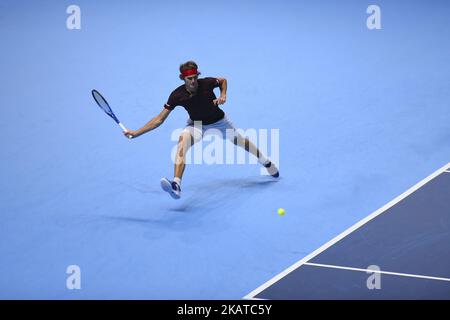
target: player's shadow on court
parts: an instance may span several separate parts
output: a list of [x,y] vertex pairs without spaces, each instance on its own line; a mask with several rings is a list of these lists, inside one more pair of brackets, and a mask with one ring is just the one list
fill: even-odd
[[255,179],[244,178],[221,180],[208,183],[204,183],[188,186],[189,190],[183,203],[174,207],[168,209],[169,211],[180,212],[192,212],[198,209],[205,209],[212,210],[219,207],[222,208],[228,204],[232,204],[241,196],[248,196],[250,192],[265,189],[278,182],[280,178],[276,179],[269,177],[262,179],[260,177]]
[[163,190],[157,190],[147,191],[144,193],[156,193],[160,196],[166,196],[170,206],[156,214],[153,211],[150,215],[147,211],[141,215],[133,217],[128,215],[124,216],[115,216],[103,215],[100,217],[114,225],[125,223],[123,224],[145,227],[150,225],[152,229],[151,233],[146,233],[146,237],[153,238],[163,237],[168,229],[172,231],[184,231],[191,228],[195,229],[203,226],[203,219],[192,219],[192,213],[197,217],[207,215],[211,218],[211,214],[216,208],[222,210],[227,207],[231,208],[236,205],[236,201],[240,198],[247,198],[251,195],[257,196],[259,191],[263,190],[270,187],[279,180],[269,177],[259,178],[247,178],[227,179],[217,180],[213,182],[205,183],[200,183],[186,186],[187,191],[185,192],[180,200],[172,200]]

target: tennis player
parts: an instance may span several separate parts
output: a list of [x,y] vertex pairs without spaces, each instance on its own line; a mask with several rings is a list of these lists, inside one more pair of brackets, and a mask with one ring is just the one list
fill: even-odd
[[[234,144],[243,148],[247,151],[256,156],[259,162],[267,169],[269,174],[276,179],[280,176],[277,167],[247,138],[238,133],[233,125],[219,106],[226,102],[227,86],[227,80],[224,78],[215,78],[211,77],[199,78],[200,73],[197,64],[193,61],[189,61],[180,65],[180,79],[184,81],[184,84],[175,89],[170,95],[167,102],[160,113],[141,128],[135,131],[131,130],[124,132],[124,135],[130,138],[134,138],[146,133],[160,126],[167,118],[172,110],[177,106],[181,106],[185,108],[189,115],[187,125],[181,133],[179,138],[175,162],[174,177],[172,181],[166,178],[161,179],[161,187],[175,199],[179,199],[181,195],[181,182],[185,166],[185,161],[186,153],[192,145],[201,140],[205,133],[210,129],[218,129],[213,132],[220,133],[224,139],[230,139]],[[218,99],[213,90],[218,87],[220,88],[220,95]]]

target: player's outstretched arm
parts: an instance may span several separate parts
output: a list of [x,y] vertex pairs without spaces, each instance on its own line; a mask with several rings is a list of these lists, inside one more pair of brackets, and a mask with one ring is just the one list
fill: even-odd
[[160,113],[141,128],[137,130],[129,130],[125,132],[124,131],[124,135],[128,137],[135,138],[150,131],[155,129],[161,125],[166,119],[170,113],[172,111],[165,108],[163,108],[163,109]]

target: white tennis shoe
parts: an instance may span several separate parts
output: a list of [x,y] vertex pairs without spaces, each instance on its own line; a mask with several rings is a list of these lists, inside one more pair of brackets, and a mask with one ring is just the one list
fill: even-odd
[[268,172],[272,177],[277,178],[279,177],[279,172],[277,168],[274,163],[269,160],[263,165],[266,168]]
[[170,194],[172,198],[177,199],[179,199],[181,196],[181,188],[177,182],[168,180],[167,178],[162,178],[160,181],[162,189]]

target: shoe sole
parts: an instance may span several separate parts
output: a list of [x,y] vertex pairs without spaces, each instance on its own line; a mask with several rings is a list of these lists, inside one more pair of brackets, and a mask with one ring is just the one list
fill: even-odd
[[[269,162],[268,165],[263,165],[267,170],[269,174],[270,175],[275,178],[278,178],[279,176],[279,172],[275,165],[271,162]],[[270,172],[272,167],[273,165],[273,167],[276,171],[275,173],[271,172],[273,173]]]
[[175,199],[180,199],[180,196],[174,193],[172,187],[171,183],[168,179],[164,178],[162,178],[160,182],[161,184],[162,189],[170,194],[171,197]]

